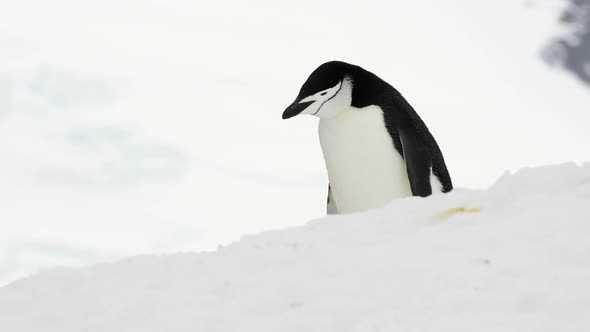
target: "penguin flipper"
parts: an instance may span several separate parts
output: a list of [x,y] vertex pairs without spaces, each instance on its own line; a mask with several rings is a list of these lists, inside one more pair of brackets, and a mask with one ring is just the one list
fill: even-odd
[[403,151],[403,156],[406,164],[406,168],[413,196],[418,196],[425,197],[432,194],[432,189],[430,181],[432,163],[427,145],[424,142],[422,138],[412,126],[405,126],[398,129]]
[[330,184],[328,188],[327,207],[327,214],[337,214],[338,212],[336,208],[335,203],[332,196]]

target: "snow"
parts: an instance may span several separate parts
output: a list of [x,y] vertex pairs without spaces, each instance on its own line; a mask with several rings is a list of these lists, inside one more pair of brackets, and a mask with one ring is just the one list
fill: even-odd
[[102,0],[0,0],[0,286],[45,267],[60,265],[80,267],[133,255],[209,250],[238,239],[241,235],[297,225],[324,214],[328,178],[317,134],[317,119],[304,117],[283,121],[281,115],[311,71],[324,61],[339,59],[364,66],[397,87],[418,111],[439,143],[456,186],[485,189],[505,170],[571,161],[589,161],[590,90],[566,71],[548,66],[539,56],[553,36],[562,36],[558,18],[569,2],[561,0],[494,1],[370,0],[353,2],[302,0],[287,2],[272,1]]
[[183,253],[158,256],[146,255],[80,269],[56,268],[12,283],[0,289],[0,330],[13,332],[44,331],[286,331],[454,331],[590,331],[590,240],[590,165],[565,164],[523,170],[502,176],[490,189],[477,191],[457,190],[449,194],[395,200],[384,208],[351,215],[331,216],[310,222],[306,225],[244,237],[238,242],[209,253]]

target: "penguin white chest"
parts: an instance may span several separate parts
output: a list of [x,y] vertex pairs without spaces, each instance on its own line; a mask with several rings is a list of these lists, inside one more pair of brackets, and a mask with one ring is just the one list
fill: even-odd
[[339,214],[365,210],[383,206],[395,198],[411,196],[411,190],[404,160],[394,147],[393,141],[385,126],[382,110],[376,106],[369,106],[364,108],[355,108],[351,107],[332,118],[321,118],[319,124],[319,135],[327,169],[330,183],[333,202]]

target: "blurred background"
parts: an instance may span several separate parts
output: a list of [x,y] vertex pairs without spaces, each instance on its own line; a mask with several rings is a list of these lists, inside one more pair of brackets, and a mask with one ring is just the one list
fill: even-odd
[[354,63],[373,71],[402,92],[428,125],[441,146],[456,187],[486,188],[505,172],[529,166],[590,160],[589,106],[590,102],[590,0],[478,0],[324,1],[273,1],[113,0],[91,1],[69,0],[0,0],[0,285],[42,269],[55,266],[82,266],[135,254],[211,250],[252,233],[301,224],[324,215],[327,179],[317,136],[317,119],[310,116],[281,121],[282,110],[293,100],[305,79],[320,63],[336,59]]

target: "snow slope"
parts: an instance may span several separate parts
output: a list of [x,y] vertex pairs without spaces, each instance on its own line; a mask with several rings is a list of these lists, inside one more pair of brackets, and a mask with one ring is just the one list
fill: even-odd
[[113,264],[104,264],[82,269],[53,269],[13,283],[0,290],[0,331],[34,331],[377,331],[590,331],[590,240],[590,165],[567,165],[527,169],[503,177],[487,191],[457,191],[447,195],[396,200],[383,209],[360,214],[327,217],[304,226],[246,237],[236,243],[212,253],[133,257]]

